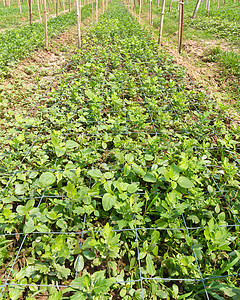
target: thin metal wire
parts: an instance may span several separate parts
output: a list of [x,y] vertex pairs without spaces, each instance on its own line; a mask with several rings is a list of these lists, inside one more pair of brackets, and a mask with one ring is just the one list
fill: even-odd
[[[194,250],[193,245],[191,245],[192,250],[193,254],[194,257],[196,262],[199,274],[201,278],[201,281],[203,285],[206,296],[208,300],[209,300],[209,296],[207,291],[205,283],[203,279],[202,273],[200,267],[196,254]],[[181,215],[184,223],[184,225],[186,229],[187,235],[190,237],[187,225],[183,214]]]
[[[218,276],[207,277],[203,278],[201,272],[194,250],[192,249],[195,258],[199,269],[200,279],[188,278],[162,278],[158,277],[154,278],[148,278],[142,277],[141,269],[140,254],[138,235],[138,230],[174,230],[186,232],[189,236],[189,230],[194,230],[203,229],[207,226],[195,227],[188,227],[185,220],[184,216],[182,214],[183,221],[185,228],[145,228],[137,227],[136,219],[136,215],[134,213],[134,220],[135,224],[134,228],[118,229],[113,229],[114,232],[125,232],[130,231],[135,232],[135,236],[138,264],[140,278],[135,280],[123,281],[119,281],[115,283],[123,284],[132,282],[135,283],[140,282],[141,285],[142,299],[144,299],[143,281],[146,280],[171,281],[198,281],[203,283],[206,295],[208,297],[207,290],[205,286],[205,280],[212,280],[218,278],[223,278],[233,276],[237,276],[240,274],[233,274]],[[84,215],[84,219],[83,224],[82,231],[78,232],[32,232],[31,235],[36,234],[72,234],[81,235],[80,248],[81,250],[83,239],[84,233],[89,233],[93,230],[85,230],[86,215]],[[9,275],[4,283],[4,285],[0,285],[3,289],[7,286],[5,285],[14,286],[32,286],[45,287],[50,286],[69,287],[66,285],[43,285],[39,284],[35,285],[27,284],[21,284],[11,283],[11,281],[7,283]],[[12,269],[17,259],[25,241],[26,234],[16,256],[13,264],[11,268]],[[95,150],[98,151],[97,146],[97,142],[100,135],[96,133],[95,138]],[[126,124],[126,130],[125,134],[128,138],[129,135],[128,124],[129,120],[124,124]],[[239,227],[239,223],[238,225],[222,225],[218,227]],[[25,233],[15,233],[13,234],[4,234],[4,236],[15,236],[19,234],[23,235]],[[41,199],[38,205],[39,206],[43,199],[49,197],[43,193],[40,199]],[[70,135],[70,128],[69,126],[66,134],[65,138]],[[140,78],[140,83],[139,83],[144,95],[145,92],[142,86]],[[101,233],[103,230],[96,230],[92,232],[98,233]],[[78,258],[75,278],[77,274],[79,260]],[[152,115],[151,116],[152,125],[155,126]],[[125,106],[124,97],[124,89],[123,92],[123,103]],[[223,198],[226,197],[222,194],[222,190],[219,190]],[[125,120],[126,122],[126,105],[125,108]],[[100,123],[98,121],[98,125],[97,129],[99,129]],[[94,165],[94,160],[92,164],[92,170]],[[50,196],[54,198],[56,196],[52,195]],[[148,107],[149,103],[145,102]],[[56,195],[57,198],[62,196]],[[99,117],[100,119],[101,114],[100,112]],[[56,165],[56,158],[54,166]],[[173,105],[173,111],[175,109]],[[157,132],[153,133],[156,135]],[[104,103],[102,101],[101,105]],[[90,178],[91,183],[92,178]],[[28,197],[31,199],[33,197]]]
[[[103,97],[104,91],[104,87],[106,84],[107,64],[108,66],[109,62],[109,53],[108,55],[108,59],[106,63],[105,70],[105,75],[103,79],[101,90],[102,91],[101,93]],[[97,144],[99,136],[100,117],[100,113],[99,116],[97,128],[97,132],[95,140],[95,149],[97,148]],[[79,260],[80,256],[79,254],[76,266],[75,278],[77,278],[78,270],[80,259]],[[80,247],[79,245],[80,249],[82,248],[83,238],[83,233],[81,236]],[[84,216],[84,220],[83,227],[85,228],[86,217],[86,213]],[[102,110],[104,100],[103,99],[100,105],[100,109]],[[93,160],[92,165],[92,170],[93,170],[95,162],[95,160]],[[91,179],[90,177],[89,187],[90,189],[91,185],[92,177]]]
[[[233,209],[229,202],[223,194],[213,175],[212,173],[206,165],[206,169],[209,173],[218,190],[222,195],[230,209],[233,215],[236,219],[239,224],[240,224],[240,221]],[[186,134],[187,135],[189,135],[180,117],[178,116],[179,121],[182,127]],[[174,104],[169,99],[169,103],[173,108],[174,109],[175,109]],[[148,64],[151,69],[152,66],[149,62]],[[198,150],[196,148],[196,150],[200,157],[200,154]],[[177,115],[177,112],[176,113]]]

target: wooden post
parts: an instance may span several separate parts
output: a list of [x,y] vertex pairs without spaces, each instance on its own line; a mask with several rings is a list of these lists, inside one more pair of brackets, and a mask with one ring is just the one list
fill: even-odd
[[171,11],[171,9],[173,0],[170,0],[169,11],[170,13]]
[[32,23],[32,0],[28,0],[29,6],[29,19],[31,25]]
[[63,11],[65,14],[65,0],[63,0]]
[[210,5],[210,0],[208,0],[208,19],[209,17]]
[[140,24],[141,16],[141,0],[139,0],[139,15],[138,20],[139,18],[139,22]]
[[165,6],[166,0],[162,0],[162,4],[161,15],[160,23],[159,34],[158,43],[160,46],[161,42],[163,28],[164,14],[165,10]]
[[102,0],[103,14],[104,12],[104,0]]
[[192,19],[195,19],[196,16],[199,8],[200,6],[201,0],[198,0],[193,14]]
[[136,0],[134,0],[134,9],[136,15]]
[[131,10],[133,13],[133,0],[131,0]]
[[48,14],[50,11],[50,9],[49,0],[47,0],[46,4],[47,3]]
[[39,5],[39,0],[36,0],[38,12],[39,18],[40,23],[42,23],[42,19]]
[[184,0],[180,0],[179,3],[180,4],[179,9],[179,20],[178,37],[178,50],[180,54],[182,49],[183,32],[183,24],[184,8]]
[[[20,11],[20,15],[22,13],[21,4],[20,0],[18,0],[18,6]],[[4,6],[5,6],[5,5],[4,4]]]
[[59,0],[56,0],[56,17],[58,17],[59,13]]
[[96,0],[96,23],[98,20],[98,0]]
[[46,0],[43,0],[44,10],[44,19],[45,35],[45,46],[47,49],[48,45],[48,40],[47,25],[47,9]]
[[157,8],[159,8],[159,0],[157,0]]
[[78,41],[78,48],[82,47],[81,46],[81,35],[80,22],[79,7],[79,5],[78,0],[76,0],[76,11],[77,21],[77,25]]
[[149,16],[150,20],[150,26],[152,26],[152,0],[150,0],[150,4],[149,2],[150,6],[150,12]]
[[68,5],[69,3],[69,13],[71,10],[71,0],[69,0]]

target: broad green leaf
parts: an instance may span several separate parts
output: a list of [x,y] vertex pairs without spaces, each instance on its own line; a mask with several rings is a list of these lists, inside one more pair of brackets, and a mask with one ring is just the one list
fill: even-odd
[[56,145],[55,150],[57,157],[59,157],[63,156],[66,152],[66,148],[58,146],[57,147]]
[[18,214],[22,215],[22,216],[26,214],[28,211],[25,206],[20,205],[18,206],[17,206],[16,210]]
[[67,196],[70,198],[72,198],[76,195],[77,191],[75,187],[75,185],[70,182],[69,181],[66,188],[67,194]]
[[160,233],[158,230],[153,230],[151,236],[151,242],[153,243],[157,243],[155,244],[159,243]]
[[82,271],[84,267],[84,259],[82,255],[80,253],[76,260],[75,265],[75,270],[78,272]]
[[178,182],[178,183],[181,187],[190,189],[194,187],[194,185],[191,180],[190,180],[186,177],[183,176],[179,177],[179,178],[177,182]]
[[65,146],[67,147],[65,148],[71,149],[80,147],[78,146],[80,145],[76,142],[71,140],[67,140]]
[[208,191],[211,195],[213,192],[214,191],[212,186],[208,185],[207,188]]
[[145,157],[144,157],[146,161],[152,161],[154,158],[154,156],[147,154],[146,153]]
[[60,291],[55,293],[54,293],[49,296],[48,300],[61,300],[64,298],[62,297],[63,295],[62,291]]
[[79,291],[77,292],[76,292],[71,296],[70,297],[71,300],[86,300],[86,296],[83,292]]
[[109,193],[105,193],[102,199],[103,210],[104,209],[106,211],[110,210],[114,205],[116,202],[116,196],[113,195]]
[[177,181],[179,177],[180,171],[181,171],[179,167],[178,167],[174,164],[172,164],[170,168],[169,175],[172,180]]
[[24,227],[23,228],[23,232],[24,234],[33,232],[34,231],[36,227],[35,228],[34,222],[32,218],[29,218],[25,223]]
[[24,185],[22,184],[16,184],[15,189],[15,193],[18,195],[24,195],[25,191]]
[[39,179],[38,183],[40,187],[44,188],[48,186],[53,184],[54,183],[56,179],[54,175],[52,174],[54,173],[48,172],[44,172],[46,173],[42,173]]
[[19,288],[10,288],[9,291],[9,295],[11,300],[15,300],[20,299],[24,291],[23,289]]
[[129,164],[133,163],[134,159],[134,155],[130,153],[128,154],[126,154],[125,157],[126,162]]
[[155,177],[152,173],[146,173],[143,178],[144,181],[148,182],[152,182],[153,183],[157,181]]
[[177,299],[179,290],[178,286],[175,284],[173,284],[172,289],[173,294],[175,299]]
[[218,215],[220,212],[220,207],[218,203],[217,204],[215,208],[215,211]]
[[148,253],[146,259],[146,263],[147,271],[150,276],[154,276],[156,272],[153,262],[151,254]]
[[138,189],[138,183],[131,183],[133,184],[129,184],[127,188],[127,191],[130,193],[135,193]]
[[105,174],[104,172],[104,177],[107,179],[112,179],[114,177],[114,173],[112,172],[106,172]]
[[54,133],[51,133],[51,141],[54,147],[55,147],[59,146],[59,142],[58,139]]
[[88,172],[88,173],[91,177],[96,178],[101,178],[103,176],[102,172],[98,169],[94,169],[89,171]]
[[132,165],[133,172],[138,175],[140,176],[144,176],[145,174],[145,172],[142,167],[134,163]]
[[166,292],[162,290],[157,290],[159,291],[156,291],[157,296],[161,299],[167,299],[168,297],[168,296],[167,292]]
[[39,224],[36,226],[36,230],[39,232],[48,232],[51,230],[44,224]]
[[93,251],[89,250],[85,250],[84,249],[83,254],[88,260],[92,260],[95,259],[95,253]]

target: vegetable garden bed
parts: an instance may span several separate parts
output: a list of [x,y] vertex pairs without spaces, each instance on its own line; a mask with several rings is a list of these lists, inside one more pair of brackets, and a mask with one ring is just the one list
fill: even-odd
[[123,299],[238,299],[240,294],[239,283],[240,256],[239,247],[239,123],[233,120],[202,94],[197,91],[185,88],[182,79],[185,73],[172,63],[172,58],[162,53],[146,31],[140,27],[119,1],[114,1],[109,7],[98,23],[83,40],[83,47],[72,59],[71,74],[67,74],[58,90],[49,93],[49,104],[42,107],[31,117],[20,118],[2,130],[1,139],[0,169],[1,199],[0,227],[1,297],[5,299]]

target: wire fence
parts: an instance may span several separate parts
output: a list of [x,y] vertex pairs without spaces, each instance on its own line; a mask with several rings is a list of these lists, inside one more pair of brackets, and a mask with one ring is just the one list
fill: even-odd
[[[42,204],[52,207],[57,204],[58,199],[62,200],[70,198],[64,189],[52,190],[48,185],[42,189],[27,190],[20,196],[13,187],[17,176],[25,176],[29,178],[30,174],[36,172],[38,176],[44,172],[48,172],[59,178],[67,171],[76,174],[80,165],[83,174],[85,183],[89,190],[93,189],[96,183],[93,176],[88,176],[88,171],[98,169],[103,171],[124,173],[125,166],[115,166],[110,155],[118,148],[107,149],[103,144],[106,133],[113,138],[119,135],[124,143],[118,147],[119,152],[137,154],[138,150],[148,153],[155,150],[147,143],[148,136],[154,137],[164,159],[166,149],[171,148],[171,143],[177,143],[181,135],[190,141],[194,138],[199,139],[206,134],[210,141],[212,136],[222,139],[225,133],[210,125],[211,121],[200,117],[209,103],[205,100],[206,107],[200,107],[178,83],[170,71],[166,70],[167,75],[177,84],[177,90],[183,92],[185,98],[182,107],[177,106],[172,98],[173,93],[163,89],[161,78],[154,70],[155,65],[164,69],[166,64],[157,56],[155,48],[149,50],[147,46],[151,43],[149,35],[144,44],[144,52],[139,54],[136,40],[128,45],[128,60],[122,52],[122,44],[130,37],[119,27],[116,34],[118,39],[104,42],[104,36],[98,40],[99,44],[91,48],[91,54],[95,57],[89,57],[87,52],[88,48],[80,54],[82,66],[82,70],[80,74],[76,70],[76,77],[73,76],[58,95],[58,100],[53,105],[55,109],[51,110],[52,106],[41,112],[41,121],[33,135],[26,139],[26,148],[21,152],[10,145],[13,140],[12,135],[2,148],[9,146],[6,151],[1,153],[2,162],[4,170],[0,175],[2,188],[1,199],[5,200],[12,197],[23,204],[30,200],[35,200],[33,207],[39,209]],[[28,246],[28,239],[43,236],[75,236],[77,241],[77,247],[80,251],[88,236],[95,234],[98,240],[103,232],[103,224],[109,222],[114,233],[124,234],[133,244],[133,257],[137,263],[135,276],[131,276],[126,280],[116,280],[115,284],[124,285],[130,284],[139,288],[141,299],[147,299],[146,287],[149,282],[165,283],[170,282],[200,282],[204,293],[200,296],[211,300],[209,282],[230,277],[239,277],[239,272],[230,272],[230,274],[208,275],[199,263],[199,259],[193,244],[187,246],[194,259],[190,266],[197,268],[194,276],[146,276],[145,267],[142,256],[145,233],[156,231],[160,232],[160,236],[165,232],[183,233],[185,240],[200,236],[209,225],[191,226],[185,212],[180,214],[175,221],[170,220],[166,226],[157,226],[152,222],[149,227],[139,218],[139,213],[133,212],[128,224],[123,226],[119,220],[114,220],[113,216],[106,217],[96,216],[102,222],[100,226],[92,224],[89,215],[85,212],[79,219],[78,230],[67,230],[71,226],[66,226],[65,230],[52,230],[54,225],[46,231],[34,228],[34,230],[17,232],[6,224],[5,229],[2,225],[0,235],[15,242],[17,246],[12,260],[2,278],[0,296],[7,297],[7,290],[11,287],[35,287],[44,288],[48,287],[65,288],[70,287],[69,283],[64,284],[60,283],[46,284],[20,282],[15,277],[14,270],[21,254]],[[232,190],[227,186],[220,185],[213,169],[217,167],[222,168],[221,161],[217,165],[205,162],[202,170],[209,174],[209,181],[214,185],[216,189],[212,195],[229,217],[228,222],[219,225],[216,221],[216,228],[235,229],[237,233],[240,225],[239,214],[231,197]],[[66,157],[65,162],[61,165],[62,156],[53,156],[54,151],[51,144],[51,134],[54,130],[58,131],[63,146],[69,138],[83,144],[73,151],[75,156]],[[238,148],[230,148],[210,145],[205,148],[193,142],[191,155],[196,155],[199,159],[209,151],[212,153],[221,151],[229,153],[235,167],[235,173],[239,174]],[[118,82],[113,82],[117,85],[118,99],[118,105],[121,109],[111,109],[108,98],[111,93],[111,77],[118,72]],[[151,101],[152,93],[148,89],[146,78],[157,78],[154,85],[157,94],[162,96],[159,101],[163,109],[154,107]],[[45,168],[38,168],[35,159],[41,150],[51,158]],[[95,68],[100,68],[97,87],[92,87],[96,95],[87,95],[91,84],[96,79]],[[199,114],[196,121],[204,132],[198,131],[196,126],[191,130],[192,122],[185,117],[187,112],[194,121],[195,112]],[[131,78],[134,78],[138,92],[135,97],[129,95]],[[73,278],[83,275],[79,270],[80,257],[78,254]],[[229,118],[214,109],[212,110],[222,121]],[[157,191],[151,194],[164,199],[166,192]],[[136,197],[144,197],[145,190],[133,192]],[[130,114],[134,111],[144,119],[136,119]],[[15,165],[9,164],[9,156],[13,162],[16,158],[19,162]],[[202,191],[205,195],[210,195],[205,185]],[[112,16],[107,14],[104,18],[111,22]],[[140,31],[139,38],[146,39],[145,34]],[[129,182],[133,185],[134,181],[131,173]],[[97,196],[102,199],[105,194],[100,192]],[[118,62],[116,69],[112,67],[116,62],[116,55]],[[142,166],[148,172],[150,166]],[[29,136],[34,127],[29,127]],[[159,114],[165,116],[158,121]],[[58,116],[55,111],[63,112]],[[73,205],[71,199],[67,205]],[[113,124],[106,129],[106,124]],[[74,100],[66,103],[69,98]],[[89,112],[85,116],[82,112]],[[70,167],[66,167],[70,160]],[[141,217],[147,216],[146,212]],[[216,219],[219,213],[215,214]],[[129,22],[133,20],[129,17]]]

